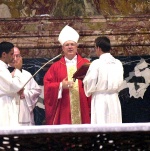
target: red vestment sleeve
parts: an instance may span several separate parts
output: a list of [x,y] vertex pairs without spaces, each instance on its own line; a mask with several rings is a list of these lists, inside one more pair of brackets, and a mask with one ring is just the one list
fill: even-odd
[[56,117],[59,100],[58,99],[58,94],[60,82],[52,82],[54,81],[53,77],[56,77],[52,74],[54,74],[53,69],[53,67],[51,67],[47,72],[44,77],[44,102],[45,106],[46,118],[46,124],[54,124],[55,117]]

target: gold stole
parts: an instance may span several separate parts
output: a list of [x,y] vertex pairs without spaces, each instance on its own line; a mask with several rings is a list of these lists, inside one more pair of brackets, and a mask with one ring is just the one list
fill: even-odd
[[[73,85],[73,86],[74,87],[69,89],[70,96],[70,100],[71,116],[72,124],[81,124],[81,119],[80,104],[79,93],[78,80],[76,80]],[[77,70],[76,65],[72,66],[67,67],[68,73],[68,81],[72,81],[73,80],[72,77],[76,70]]]

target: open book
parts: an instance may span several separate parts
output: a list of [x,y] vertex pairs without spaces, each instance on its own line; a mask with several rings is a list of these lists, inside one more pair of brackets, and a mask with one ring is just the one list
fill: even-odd
[[77,79],[83,80],[83,79],[85,76],[87,72],[90,65],[90,63],[86,63],[84,64],[74,73],[72,79],[73,77],[74,81]]

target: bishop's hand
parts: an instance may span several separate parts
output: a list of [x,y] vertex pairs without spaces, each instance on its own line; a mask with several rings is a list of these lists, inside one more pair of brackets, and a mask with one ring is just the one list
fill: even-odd
[[74,82],[72,81],[68,81],[68,80],[67,76],[64,80],[63,78],[62,85],[63,90],[64,89],[68,89],[73,87]]

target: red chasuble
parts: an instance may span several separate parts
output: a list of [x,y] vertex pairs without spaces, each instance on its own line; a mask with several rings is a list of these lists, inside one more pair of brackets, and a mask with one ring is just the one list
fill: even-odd
[[[47,125],[69,124],[71,124],[70,102],[69,89],[63,89],[62,94],[62,98],[60,99],[58,99],[59,86],[63,79],[67,77],[67,69],[64,57],[63,56],[60,60],[52,64],[48,71],[47,72],[44,77],[44,102],[45,106],[46,122]],[[86,124],[90,123],[90,118],[91,102],[91,98],[86,97],[84,91],[83,84],[81,80],[78,80],[79,88],[80,105],[81,111],[81,122],[82,124]],[[77,68],[80,68],[84,63],[88,63],[89,62],[88,60],[83,58],[79,55],[78,54],[77,61]]]

